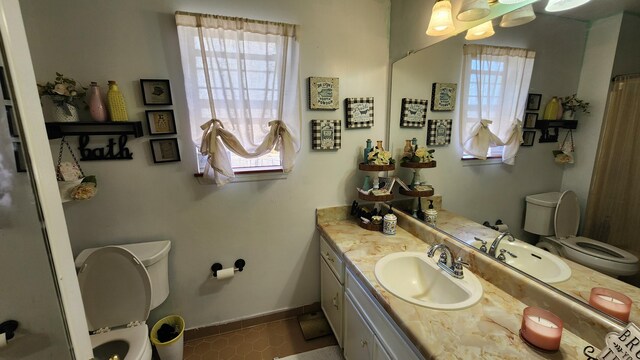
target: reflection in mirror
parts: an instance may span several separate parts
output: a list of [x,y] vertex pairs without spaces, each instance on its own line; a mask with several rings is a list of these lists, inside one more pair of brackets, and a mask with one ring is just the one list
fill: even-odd
[[[640,73],[640,50],[633,44],[640,35],[640,17],[622,10],[640,11],[629,7],[630,2],[620,2],[617,14],[602,18],[601,4],[581,8],[573,15],[571,11],[555,16],[542,12],[541,6],[535,6],[537,19],[524,25],[508,28],[495,27],[495,36],[477,41],[464,40],[464,33],[414,53],[393,64],[392,74],[389,141],[395,151],[393,156],[399,159],[404,141],[415,137],[422,146],[427,139],[428,125],[423,128],[400,127],[402,98],[432,101],[433,83],[459,83],[456,106],[453,111],[427,112],[427,120],[452,119],[451,143],[443,146],[432,146],[438,167],[422,171],[422,180],[433,186],[435,193],[442,196],[443,209],[439,210],[437,228],[478,249],[485,240],[487,249],[501,232],[480,224],[486,221],[492,226],[499,218],[516,238],[516,242],[502,241],[496,252],[503,262],[539,279],[583,303],[588,303],[592,287],[604,287],[617,291],[635,300],[629,321],[640,323],[640,277],[637,273],[637,256],[640,252],[640,244],[637,240],[640,192],[632,183],[640,172],[640,162],[633,160],[632,154],[640,153],[636,139],[640,129],[639,96],[634,84],[640,80],[630,75],[611,82],[616,75]],[[463,159],[459,133],[462,81],[463,45],[468,43],[529,49],[537,52],[528,93],[541,95],[537,105],[534,100],[521,116],[539,120],[523,124],[536,133],[532,146],[520,147],[514,165],[501,164],[501,159]],[[590,103],[589,113],[578,112],[571,135],[566,128],[559,128],[558,142],[539,142],[545,107],[552,97],[565,97],[573,94]],[[575,164],[557,164],[552,151],[558,150],[564,136],[572,136],[575,147]],[[406,181],[411,180],[411,173],[399,166],[395,175]],[[406,198],[401,202],[409,212],[416,207],[417,201]],[[623,164],[620,168],[612,167],[616,163]],[[561,240],[558,235],[569,237]]]

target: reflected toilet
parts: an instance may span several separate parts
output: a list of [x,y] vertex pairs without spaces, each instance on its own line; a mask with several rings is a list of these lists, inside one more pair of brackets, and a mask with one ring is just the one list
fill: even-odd
[[538,247],[614,277],[635,275],[640,267],[638,257],[624,250],[605,243],[577,235],[580,218],[580,210],[577,196],[572,190],[564,192],[552,192],[530,195],[526,197],[526,213],[524,230],[534,234],[540,235],[540,240],[537,245]]
[[146,323],[150,310],[161,304],[169,295],[168,276],[168,255],[171,245],[170,240],[86,249],[77,256],[75,263],[78,270],[78,277],[93,349],[97,359],[109,358],[117,354],[121,360],[151,360],[152,353],[148,327]]

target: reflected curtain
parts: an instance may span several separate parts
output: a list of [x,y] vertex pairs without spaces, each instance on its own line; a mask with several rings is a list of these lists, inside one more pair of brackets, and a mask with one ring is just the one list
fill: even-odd
[[463,47],[464,58],[462,73],[462,94],[460,124],[460,139],[464,152],[480,159],[486,159],[489,146],[504,146],[502,161],[512,166],[522,140],[522,119],[534,64],[535,51],[525,49],[468,44]]
[[640,174],[640,74],[636,75],[619,76],[614,79],[609,94],[588,198],[584,232],[585,236],[602,241],[638,254],[640,250],[640,242],[638,232],[640,228],[640,187],[638,181]]

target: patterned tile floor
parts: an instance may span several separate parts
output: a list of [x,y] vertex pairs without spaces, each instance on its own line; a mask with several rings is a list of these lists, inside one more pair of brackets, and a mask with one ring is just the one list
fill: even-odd
[[305,341],[296,318],[289,318],[226,333],[187,341],[184,348],[184,360],[271,360],[275,357],[283,357],[337,344],[336,338],[332,335]]

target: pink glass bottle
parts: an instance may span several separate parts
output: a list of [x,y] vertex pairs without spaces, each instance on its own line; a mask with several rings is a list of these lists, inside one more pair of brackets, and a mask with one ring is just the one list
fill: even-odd
[[107,113],[106,106],[104,101],[99,87],[96,82],[91,82],[90,88],[89,101],[89,107],[90,113],[92,120],[99,122],[105,122],[107,119]]

